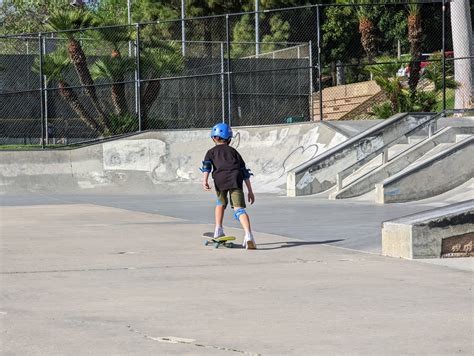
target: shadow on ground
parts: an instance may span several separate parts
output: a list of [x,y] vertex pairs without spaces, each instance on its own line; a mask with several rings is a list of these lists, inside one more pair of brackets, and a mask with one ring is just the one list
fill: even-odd
[[[344,241],[344,239],[335,239],[337,240],[315,241],[310,242],[304,241],[281,242],[263,243],[257,244],[258,248],[261,250],[273,250],[277,249],[295,247],[313,245],[318,245],[329,244],[337,242]],[[261,248],[261,246],[267,246],[269,245],[278,245],[280,246],[271,247],[267,247]]]

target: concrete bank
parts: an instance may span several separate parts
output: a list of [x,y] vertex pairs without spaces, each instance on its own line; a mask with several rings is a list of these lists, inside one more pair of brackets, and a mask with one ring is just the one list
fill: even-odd
[[[186,192],[195,190],[200,181],[202,175],[199,169],[205,153],[213,144],[209,137],[209,130],[197,129],[193,130],[163,131],[153,131],[125,138],[67,151],[18,151],[0,152],[0,194],[19,194],[31,192],[46,192],[88,194],[117,192],[122,194],[133,193]],[[345,140],[346,136],[335,129],[323,123],[296,124],[254,127],[234,127],[234,138],[232,145],[238,149],[255,175],[252,181],[257,192],[284,193],[287,171],[311,159]]]

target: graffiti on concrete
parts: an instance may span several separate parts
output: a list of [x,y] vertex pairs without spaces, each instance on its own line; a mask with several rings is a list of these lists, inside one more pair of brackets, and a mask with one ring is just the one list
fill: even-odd
[[364,158],[383,147],[384,144],[381,136],[375,136],[373,137],[369,137],[360,143],[357,147],[356,154],[357,160],[360,160]]

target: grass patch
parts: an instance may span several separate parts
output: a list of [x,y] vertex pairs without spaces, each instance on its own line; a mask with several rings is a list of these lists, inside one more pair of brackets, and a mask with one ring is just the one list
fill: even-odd
[[[455,103],[455,89],[446,89],[446,108],[447,110],[454,109]],[[438,103],[436,108],[436,112],[440,112],[443,111],[443,107],[442,96],[443,96],[442,91],[438,96]]]

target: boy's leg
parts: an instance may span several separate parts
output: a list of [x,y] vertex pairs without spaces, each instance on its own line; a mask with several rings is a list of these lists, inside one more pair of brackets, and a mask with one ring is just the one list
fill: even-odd
[[225,234],[223,228],[223,222],[224,212],[226,208],[228,202],[227,199],[227,191],[217,191],[217,197],[215,211],[215,228],[214,237],[218,237],[225,236]]
[[238,189],[231,192],[231,202],[235,212],[234,215],[236,219],[240,222],[245,232],[245,235],[243,245],[245,247],[248,249],[256,249],[256,244],[252,234],[250,220],[245,208],[246,207],[244,194],[242,190]]
[[[238,219],[242,226],[245,232],[245,234],[251,233],[251,229],[250,220],[248,215],[246,212],[238,216]],[[235,212],[244,210],[244,208],[240,207],[234,207],[234,210]]]

